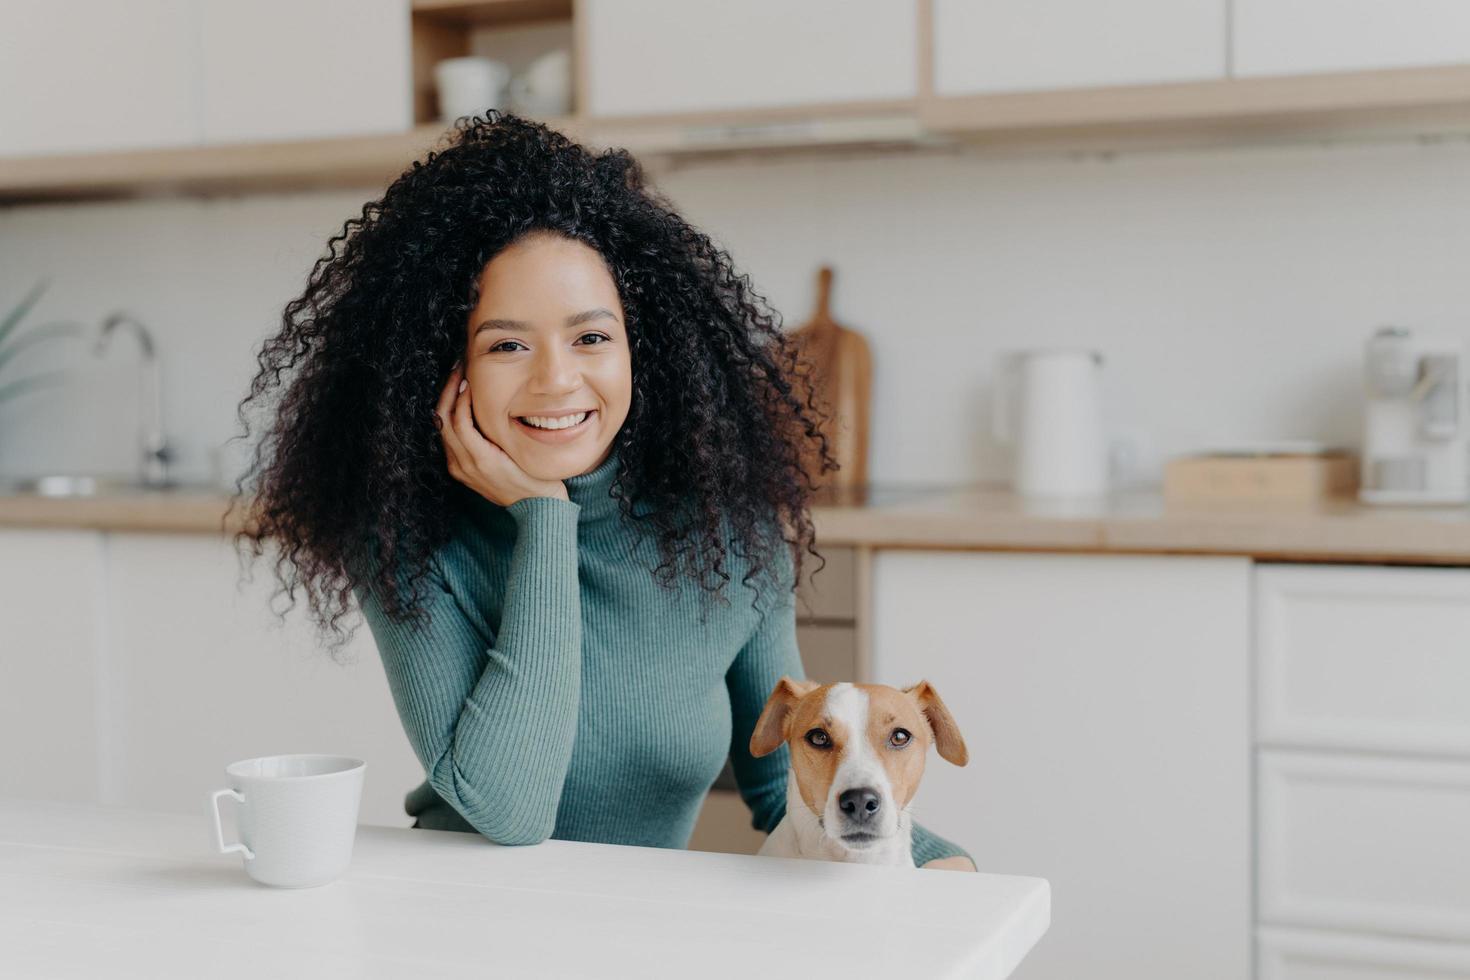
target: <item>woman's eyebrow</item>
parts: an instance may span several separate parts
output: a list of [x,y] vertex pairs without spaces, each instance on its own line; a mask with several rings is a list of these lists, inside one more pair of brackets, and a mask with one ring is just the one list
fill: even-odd
[[[528,322],[508,319],[488,319],[480,324],[475,331],[476,336],[482,331],[497,330],[518,331],[535,330],[534,326]],[[569,316],[565,323],[565,327],[570,328],[600,317],[606,317],[618,320],[617,316],[611,311],[605,308],[594,308]]]

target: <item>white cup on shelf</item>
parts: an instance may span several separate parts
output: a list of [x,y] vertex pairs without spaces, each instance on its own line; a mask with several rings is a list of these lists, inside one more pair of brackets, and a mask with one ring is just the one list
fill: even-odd
[[441,60],[433,67],[439,103],[441,121],[448,124],[463,116],[483,115],[487,110],[503,108],[502,101],[511,74],[508,66],[501,62],[481,56],[466,56]]

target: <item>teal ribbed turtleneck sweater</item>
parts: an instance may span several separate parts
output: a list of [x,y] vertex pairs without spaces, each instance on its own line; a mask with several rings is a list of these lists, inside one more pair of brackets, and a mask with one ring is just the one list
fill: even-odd
[[[476,496],[455,517],[451,540],[436,554],[426,598],[430,620],[423,630],[389,620],[371,581],[354,592],[378,647],[400,718],[428,779],[406,795],[406,810],[422,828],[476,832],[505,845],[556,839],[684,848],[707,792],[728,757],[754,827],[769,833],[784,815],[788,748],[757,759],[748,754],[748,738],[770,692],[781,675],[805,676],[797,647],[791,559],[782,551],[784,591],[753,602],[755,585],[740,584],[745,567],[732,552],[727,557],[729,606],[701,603],[698,584],[681,577],[677,593],[664,590],[649,571],[658,564],[656,537],[627,528],[609,491],[618,465],[616,452],[594,470],[565,480],[570,500],[534,496],[503,508]],[[915,824],[914,863],[968,852]]]

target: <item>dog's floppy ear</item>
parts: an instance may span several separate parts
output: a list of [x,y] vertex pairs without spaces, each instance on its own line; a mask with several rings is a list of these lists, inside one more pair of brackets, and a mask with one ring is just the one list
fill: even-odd
[[936,691],[926,679],[903,691],[915,700],[931,728],[938,753],[945,760],[962,767],[968,763],[968,751],[957,724]]
[[784,675],[776,684],[755,725],[750,740],[749,749],[752,756],[762,757],[776,750],[785,740],[786,721],[792,708],[801,697],[820,686],[817,682],[810,680],[799,680]]

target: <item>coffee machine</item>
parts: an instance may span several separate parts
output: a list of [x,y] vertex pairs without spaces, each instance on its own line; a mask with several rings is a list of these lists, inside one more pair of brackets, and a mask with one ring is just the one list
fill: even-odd
[[1465,504],[1470,497],[1470,441],[1464,375],[1467,363],[1465,342],[1456,336],[1391,326],[1378,329],[1365,344],[1365,412],[1359,500],[1371,504]]

